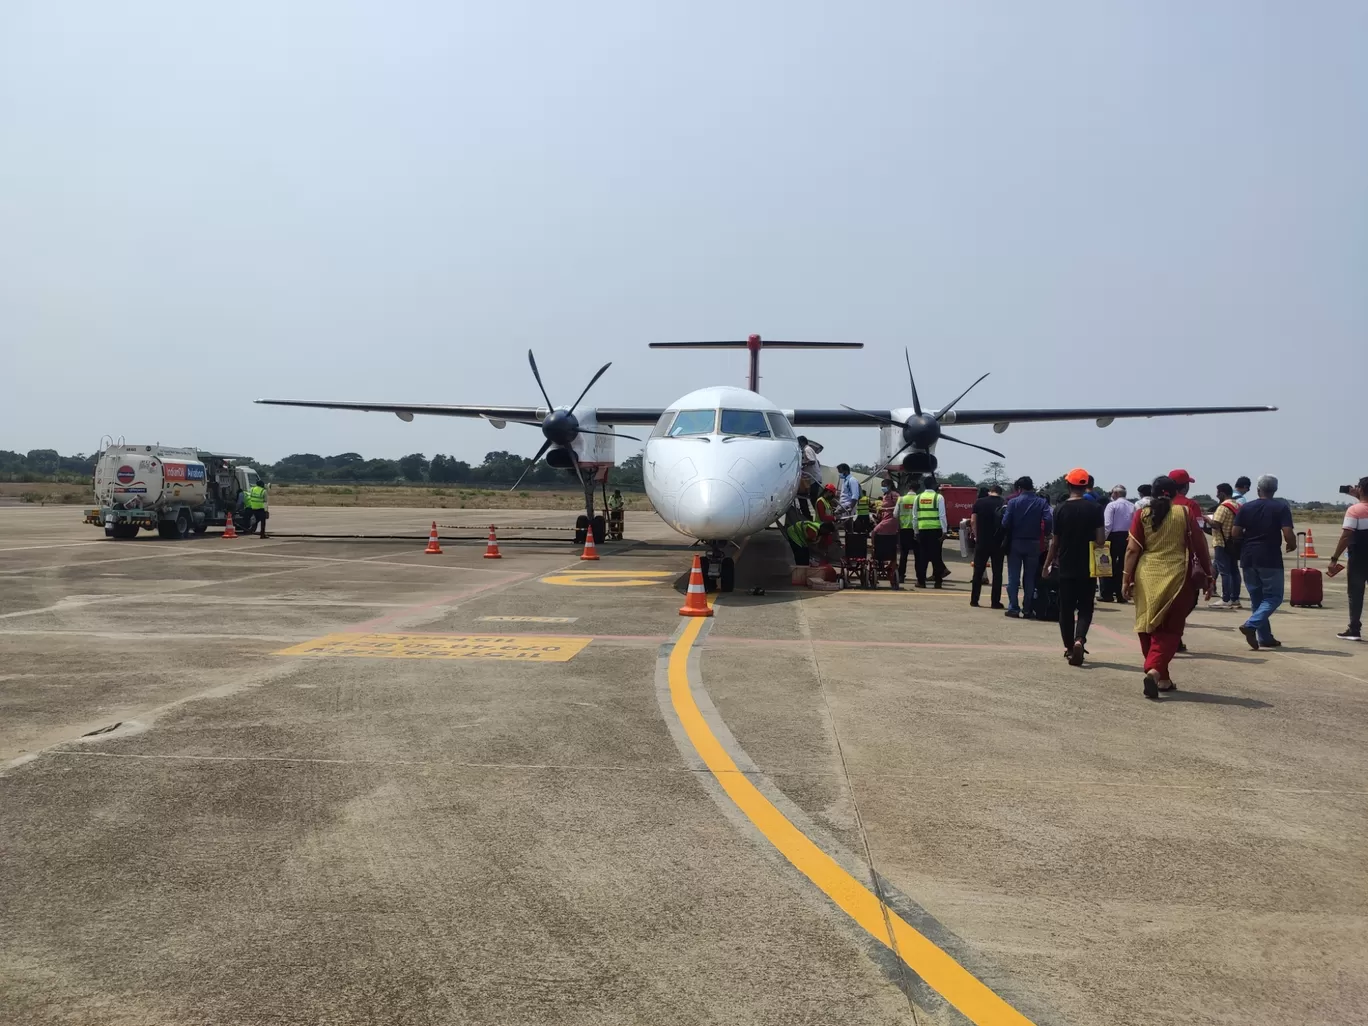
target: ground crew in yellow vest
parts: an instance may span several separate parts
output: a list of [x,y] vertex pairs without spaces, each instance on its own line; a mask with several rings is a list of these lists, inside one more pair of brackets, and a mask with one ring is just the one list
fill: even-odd
[[784,530],[786,539],[789,543],[797,566],[806,566],[810,564],[809,548],[817,539],[820,527],[819,522],[799,519],[792,522]]
[[907,580],[907,564],[909,553],[916,557],[916,536],[915,532],[917,495],[913,489],[909,488],[907,493],[900,496],[897,505],[899,528],[899,581]]
[[915,497],[915,515],[914,526],[916,534],[917,555],[915,567],[918,588],[927,588],[927,568],[929,564],[933,571],[934,588],[940,589],[944,578],[950,574],[943,561],[943,543],[947,527],[945,501],[939,491],[935,477],[926,477],[923,482],[922,489]]
[[266,522],[269,516],[267,505],[267,493],[264,485],[259,482],[248,491],[245,501],[245,505],[248,512],[249,520],[246,530],[250,534],[254,522],[260,525],[260,538],[266,538]]

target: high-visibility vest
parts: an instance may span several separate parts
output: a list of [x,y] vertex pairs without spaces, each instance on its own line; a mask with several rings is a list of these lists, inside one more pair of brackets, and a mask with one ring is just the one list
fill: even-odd
[[856,505],[856,515],[869,515],[871,512],[871,505],[869,497],[862,493],[857,500]]
[[266,504],[266,489],[260,485],[256,485],[251,488],[246,498],[245,505],[250,509],[264,509]]
[[909,493],[900,497],[898,501],[898,512],[900,528],[909,530],[913,529],[916,521],[916,508],[917,496]]
[[820,525],[814,521],[795,521],[786,528],[785,532],[788,537],[795,545],[805,548],[815,539]]
[[918,530],[941,530],[941,524],[938,506],[939,493],[932,490],[927,490],[916,496],[916,521]]

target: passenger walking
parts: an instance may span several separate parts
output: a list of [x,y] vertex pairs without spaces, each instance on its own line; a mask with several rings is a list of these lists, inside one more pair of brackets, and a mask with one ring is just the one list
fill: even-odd
[[1174,502],[1179,487],[1166,475],[1153,481],[1151,504],[1135,513],[1129,539],[1123,577],[1123,597],[1135,600],[1135,625],[1144,659],[1144,696],[1154,700],[1160,692],[1175,690],[1170,675],[1170,664],[1179,647],[1188,614],[1194,606],[1188,595],[1192,587],[1190,567],[1195,557],[1204,575],[1204,587],[1209,596],[1211,589],[1211,569],[1205,540],[1187,508]]
[[1216,487],[1217,505],[1209,519],[1212,531],[1213,559],[1219,583],[1219,596],[1209,604],[1209,608],[1220,610],[1240,609],[1239,543],[1231,536],[1235,518],[1240,508],[1231,485],[1223,482]]
[[1137,486],[1137,498],[1135,505],[1137,510],[1145,508],[1150,505],[1152,496],[1152,485],[1147,483]]
[[1250,599],[1251,614],[1240,629],[1251,649],[1276,648],[1282,645],[1271,633],[1270,617],[1281,604],[1284,594],[1283,550],[1291,554],[1297,550],[1291,510],[1286,501],[1276,497],[1278,478],[1264,474],[1257,481],[1257,499],[1246,502],[1236,515],[1231,537],[1240,545],[1240,562]]
[[1332,575],[1338,574],[1339,556],[1348,549],[1348,589],[1349,621],[1348,628],[1337,636],[1339,640],[1362,642],[1362,613],[1365,585],[1368,580],[1368,477],[1362,477],[1356,486],[1350,487],[1349,494],[1359,500],[1348,508],[1343,523],[1341,535],[1331,556],[1327,572]]
[[1124,570],[1125,550],[1136,507],[1127,497],[1127,487],[1117,484],[1111,491],[1111,500],[1104,509],[1104,524],[1112,563],[1113,573],[1110,578],[1102,578],[1100,584],[1101,600],[1122,603],[1126,601],[1122,595],[1121,583]]
[[899,543],[900,547],[899,564],[899,579],[905,581],[907,578],[907,563],[909,555],[914,556],[914,571],[917,551],[916,534],[916,514],[917,490],[910,486],[908,492],[900,496],[898,501]]
[[987,490],[986,496],[978,499],[973,507],[970,520],[970,531],[974,546],[973,574],[970,606],[979,607],[983,576],[991,562],[991,609],[1004,609],[1001,599],[1004,550],[1003,540],[999,533],[999,512],[1004,503],[1001,493],[1001,486],[994,482]]
[[1247,497],[1247,493],[1251,487],[1251,482],[1249,477],[1245,476],[1241,476],[1236,479],[1234,489],[1233,499],[1237,505],[1243,505],[1248,501]]
[[[1041,560],[1041,536],[1052,529],[1052,514],[1048,501],[1036,493],[1033,481],[1029,476],[1023,476],[1015,482],[1017,493],[1007,502],[1002,522],[1008,545],[1007,617],[1031,619],[1038,567]],[[1019,585],[1025,609],[1018,602]]]
[[1052,535],[1044,566],[1047,575],[1057,567],[1059,595],[1059,621],[1066,657],[1072,666],[1081,666],[1084,660],[1086,640],[1094,612],[1095,585],[1092,573],[1092,548],[1105,545],[1104,510],[1097,501],[1087,499],[1089,476],[1083,468],[1074,468],[1065,477],[1070,496],[1054,510]]
[[916,497],[916,517],[914,523],[916,542],[916,559],[915,566],[918,588],[927,588],[927,571],[929,565],[932,575],[934,589],[941,589],[943,579],[951,574],[943,560],[944,535],[948,530],[944,497],[938,490],[936,479],[931,475],[923,480],[923,487]]

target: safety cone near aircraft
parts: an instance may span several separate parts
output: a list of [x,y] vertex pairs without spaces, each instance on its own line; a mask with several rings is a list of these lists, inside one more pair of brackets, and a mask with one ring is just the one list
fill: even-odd
[[686,597],[685,604],[679,610],[680,615],[687,616],[713,616],[713,610],[707,601],[700,559],[699,555],[695,554],[693,560]]
[[502,557],[497,542],[495,524],[489,526],[489,531],[486,550],[484,554],[484,558],[489,559],[498,559]]
[[597,554],[594,538],[592,524],[586,530],[586,537],[584,546],[581,557],[581,561],[597,561],[601,557]]
[[226,539],[236,539],[238,535],[235,529],[234,516],[230,510],[226,517],[226,522],[222,537]]
[[443,552],[439,543],[436,521],[432,521],[429,540],[426,548],[423,554],[442,554]]
[[1303,555],[1303,559],[1314,559],[1319,558],[1315,548],[1311,530],[1308,526],[1308,530],[1305,533],[1305,539]]

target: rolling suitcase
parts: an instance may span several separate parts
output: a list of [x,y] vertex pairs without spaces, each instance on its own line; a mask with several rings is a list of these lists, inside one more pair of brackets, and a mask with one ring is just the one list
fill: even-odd
[[[1296,564],[1290,575],[1291,589],[1290,604],[1295,607],[1322,607],[1323,597],[1323,579],[1321,570],[1307,566],[1301,554],[1305,551],[1303,542],[1298,548]],[[1306,537],[1303,532],[1298,538]]]

